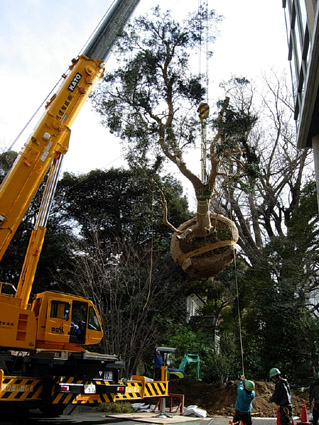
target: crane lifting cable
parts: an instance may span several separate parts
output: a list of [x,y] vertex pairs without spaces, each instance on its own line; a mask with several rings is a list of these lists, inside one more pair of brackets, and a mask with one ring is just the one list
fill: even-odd
[[200,39],[199,60],[199,72],[201,75],[202,57],[202,32],[204,28],[206,32],[205,43],[205,50],[206,52],[205,57],[206,67],[204,80],[204,84],[206,91],[206,102],[202,102],[199,106],[198,111],[201,122],[201,179],[202,183],[206,184],[208,172],[207,171],[207,160],[206,162],[207,154],[207,119],[209,115],[209,106],[208,102],[209,90],[209,79],[208,46],[208,39],[209,41],[208,32],[208,0],[204,1],[204,3],[200,0],[199,0],[198,7],[198,13],[205,9],[207,21],[205,25],[200,17],[199,24],[199,29],[201,33]]
[[199,106],[198,110],[200,121],[201,119],[201,179],[204,184],[207,183],[207,160],[206,162],[207,154],[207,119],[209,115],[209,107],[208,103],[202,102]]
[[[206,102],[202,102],[199,106],[198,111],[201,122],[201,179],[204,184],[206,183],[208,174],[206,161],[207,157],[207,119],[209,115],[209,106],[208,102],[209,96],[209,48],[208,44],[209,40],[208,11],[208,0],[204,1],[202,5],[202,0],[199,0],[198,5],[198,11],[205,8],[207,21],[205,25],[201,20],[199,24],[201,32],[205,27],[205,59],[206,65],[205,76]],[[239,333],[240,345],[241,359],[242,375],[244,375],[244,355],[242,337],[242,332],[240,308],[238,281],[237,276],[236,253],[235,249],[233,254],[234,258],[235,279],[236,287],[236,293],[237,301],[238,319]],[[201,74],[201,65],[202,59],[201,55],[202,51],[202,35],[200,41],[199,64],[199,71]],[[232,218],[232,210],[231,212],[231,220]]]

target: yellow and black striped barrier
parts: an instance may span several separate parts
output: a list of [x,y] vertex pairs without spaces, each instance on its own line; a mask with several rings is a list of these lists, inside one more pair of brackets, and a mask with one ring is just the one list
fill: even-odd
[[43,391],[43,382],[41,379],[27,378],[15,378],[17,377],[4,376],[0,374],[0,379],[1,383],[0,388],[0,402],[17,402],[26,401],[41,400]]
[[115,383],[111,381],[99,380],[93,380],[89,381],[77,380],[73,377],[49,377],[42,379],[39,378],[17,377],[4,376],[3,371],[0,369],[0,403],[5,402],[34,402],[35,405],[45,402],[54,405],[83,404],[96,405],[102,403],[106,403],[120,401],[130,401],[141,400],[145,398],[162,397],[168,396],[168,381],[147,381],[145,377],[141,376],[133,376],[132,380],[125,382],[121,382]]

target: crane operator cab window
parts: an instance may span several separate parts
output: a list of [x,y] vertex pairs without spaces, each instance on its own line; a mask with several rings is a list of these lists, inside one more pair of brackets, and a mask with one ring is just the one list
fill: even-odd
[[72,304],[71,322],[70,335],[70,343],[76,343],[83,344],[85,343],[86,329],[88,307],[87,303],[79,301],[73,301]]
[[55,318],[67,320],[69,319],[68,314],[69,316],[70,307],[70,303],[53,300],[51,302],[50,316],[51,318]]
[[101,331],[101,328],[98,319],[94,310],[92,306],[90,306],[89,309],[88,327],[88,329],[89,329],[97,331]]

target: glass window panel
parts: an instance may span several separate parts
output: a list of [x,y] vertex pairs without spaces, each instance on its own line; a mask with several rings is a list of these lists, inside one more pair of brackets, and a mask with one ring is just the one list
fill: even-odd
[[303,34],[304,33],[306,28],[307,22],[307,13],[306,9],[305,0],[298,0],[298,12],[300,25],[302,29]]
[[51,302],[50,317],[53,318],[58,318],[68,320],[68,315],[70,308],[70,304],[66,302],[56,301],[57,300],[52,300]]
[[89,313],[88,328],[92,330],[100,331],[101,330],[98,319],[92,306],[90,306],[89,309]]

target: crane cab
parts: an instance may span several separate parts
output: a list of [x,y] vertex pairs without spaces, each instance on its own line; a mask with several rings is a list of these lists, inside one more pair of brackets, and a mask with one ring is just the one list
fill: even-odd
[[37,325],[36,342],[36,348],[45,349],[57,349],[75,351],[84,351],[83,345],[96,345],[101,341],[103,334],[100,317],[95,307],[91,301],[85,298],[75,296],[51,291],[46,291],[36,295],[31,308],[35,315]]

